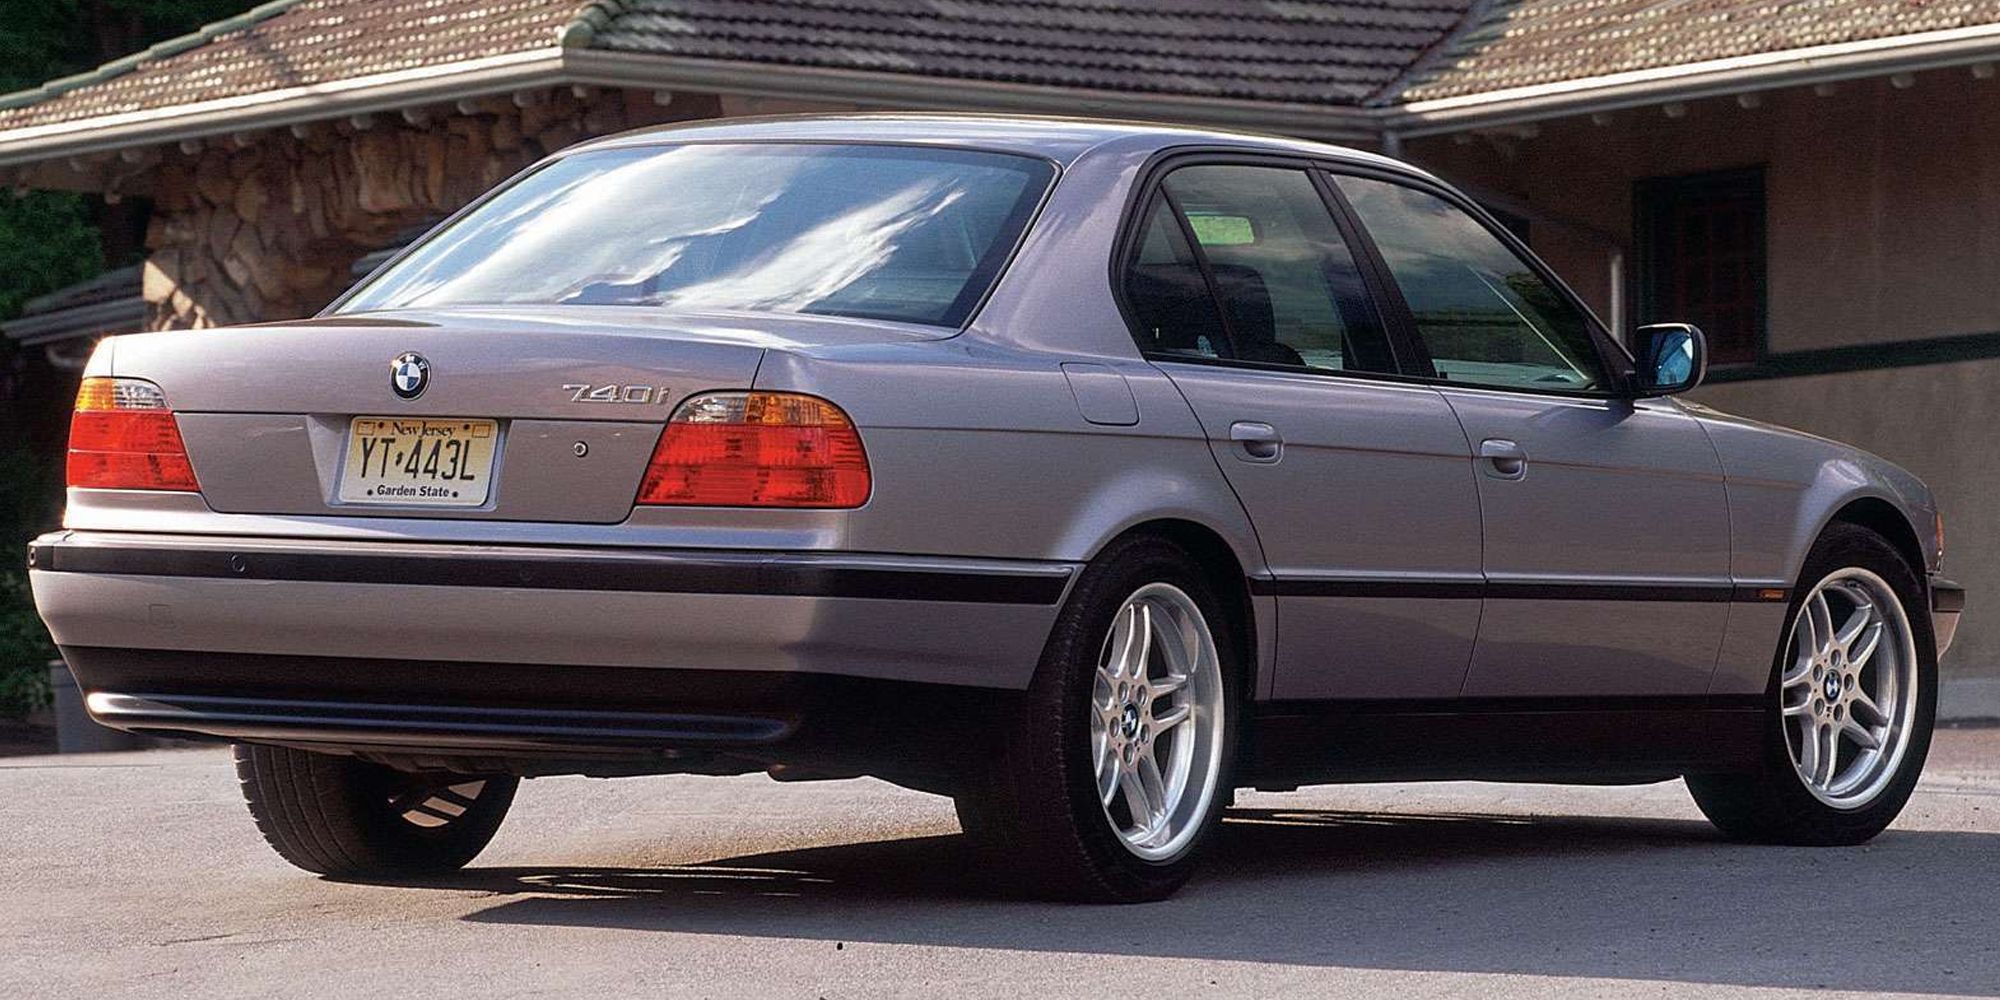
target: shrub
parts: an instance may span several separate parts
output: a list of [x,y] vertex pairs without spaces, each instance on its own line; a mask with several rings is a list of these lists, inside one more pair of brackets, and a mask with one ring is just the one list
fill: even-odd
[[25,542],[34,534],[49,527],[55,520],[50,471],[28,450],[15,448],[0,451],[0,717],[18,717],[47,703],[49,696],[47,665],[57,654],[32,604],[25,571]]

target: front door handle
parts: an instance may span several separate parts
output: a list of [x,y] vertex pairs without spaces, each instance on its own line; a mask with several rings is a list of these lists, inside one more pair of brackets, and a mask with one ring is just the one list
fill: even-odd
[[1490,438],[1482,441],[1479,447],[1479,456],[1486,474],[1500,479],[1517,480],[1526,477],[1527,455],[1517,442],[1500,438]]
[[1230,440],[1235,444],[1238,457],[1247,461],[1265,463],[1277,461],[1282,455],[1283,439],[1272,425],[1260,422],[1238,421],[1230,426]]

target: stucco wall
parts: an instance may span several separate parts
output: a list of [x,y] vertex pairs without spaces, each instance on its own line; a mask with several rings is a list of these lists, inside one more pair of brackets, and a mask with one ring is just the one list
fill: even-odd
[[[1880,80],[1843,84],[1831,98],[1803,89],[1773,93],[1748,110],[1727,99],[1691,103],[1680,120],[1653,109],[1620,112],[1604,127],[1583,118],[1544,124],[1533,137],[1481,137],[1464,146],[1450,139],[1423,139],[1408,146],[1409,156],[1453,181],[1526,201],[1541,210],[1628,239],[1633,226],[1632,186],[1641,179],[1760,165],[1767,167],[1769,347],[1777,352],[2000,330],[2000,128],[2000,79],[1979,81],[1962,71],[1921,74],[1907,91]],[[1535,247],[1603,312],[1609,300],[1603,245],[1536,220]]]
[[[1943,71],[1919,75],[1908,90],[1880,80],[1844,84],[1830,97],[1805,89],[1769,94],[1753,109],[1725,99],[1691,103],[1682,118],[1669,118],[1657,108],[1619,112],[1604,126],[1585,118],[1545,124],[1535,134],[1482,136],[1468,143],[1442,138],[1412,142],[1407,155],[1453,181],[1582,225],[1569,229],[1540,217],[1532,222],[1533,244],[1603,314],[1610,301],[1606,243],[1583,226],[1630,244],[1633,185],[1642,179],[1758,165],[1766,167],[1768,211],[1768,341],[1772,353],[2000,331],[2000,128],[2000,81]],[[1718,407],[1857,444],[1913,469],[1939,493],[1949,524],[1948,572],[1971,589],[1965,627],[1945,665],[1948,677],[1994,679],[1995,706],[2000,706],[2000,429],[2000,359],[1714,385],[1695,397]]]

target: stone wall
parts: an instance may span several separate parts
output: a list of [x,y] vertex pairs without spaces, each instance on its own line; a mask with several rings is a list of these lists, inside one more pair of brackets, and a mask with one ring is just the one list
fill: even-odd
[[412,230],[435,222],[543,155],[583,139],[657,122],[713,117],[721,112],[719,100],[707,95],[675,95],[668,103],[652,92],[562,88],[235,136],[182,147],[165,155],[156,172],[143,287],[152,329],[191,328],[302,317],[316,312],[353,282],[352,266],[361,256],[400,243]]

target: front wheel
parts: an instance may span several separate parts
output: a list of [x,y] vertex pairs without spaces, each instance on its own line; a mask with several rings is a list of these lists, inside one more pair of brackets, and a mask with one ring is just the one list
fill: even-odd
[[234,749],[241,789],[261,833],[283,859],[306,871],[343,879],[388,879],[446,872],[464,866],[487,845],[510,807],[520,779],[505,775],[484,776],[402,771],[350,757],[268,746],[238,745]]
[[959,819],[997,883],[1036,895],[1100,902],[1134,902],[1164,898],[1186,880],[1229,795],[1235,728],[1237,659],[1228,620],[1207,581],[1184,550],[1160,539],[1138,538],[1117,543],[1086,571],[1061,615],[1018,719],[1005,726],[992,767],[958,802]]
[[1700,808],[1725,833],[1747,840],[1804,845],[1851,845],[1871,839],[1895,819],[1913,792],[1929,748],[1935,716],[1936,654],[1920,580],[1913,568],[1881,536],[1850,524],[1832,525],[1810,555],[1794,605],[1786,643],[1775,667],[1762,772],[1744,775],[1689,776],[1688,784]]

